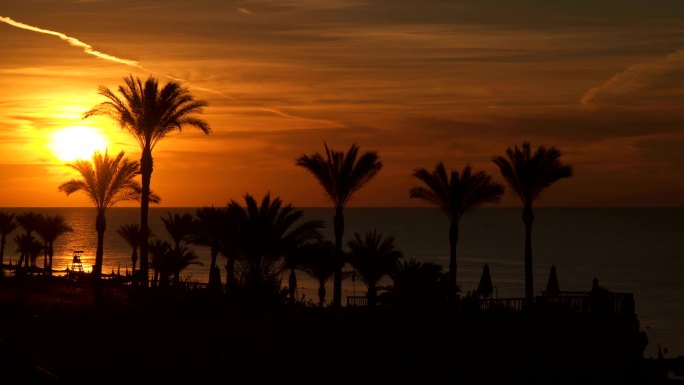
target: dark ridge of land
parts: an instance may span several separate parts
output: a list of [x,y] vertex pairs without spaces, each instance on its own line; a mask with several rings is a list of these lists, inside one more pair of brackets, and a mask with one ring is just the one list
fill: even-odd
[[584,314],[547,309],[527,312],[477,311],[455,307],[422,309],[390,307],[346,308],[337,311],[299,306],[258,307],[232,302],[221,296],[209,296],[206,292],[138,291],[123,287],[106,287],[102,296],[96,304],[91,286],[58,280],[20,283],[5,279],[0,284],[0,374],[6,375],[2,383],[89,384],[226,384],[273,383],[326,384],[372,383],[383,384],[445,384],[468,383],[529,384],[638,384],[655,383],[654,374],[642,356],[646,341],[635,316]]

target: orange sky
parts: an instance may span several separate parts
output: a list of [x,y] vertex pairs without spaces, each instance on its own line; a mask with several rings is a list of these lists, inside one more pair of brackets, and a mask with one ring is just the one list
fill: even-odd
[[[215,130],[209,137],[192,130],[172,134],[156,148],[152,189],[162,196],[164,206],[222,205],[248,192],[259,196],[269,191],[298,206],[326,206],[327,200],[311,176],[293,165],[296,156],[322,150],[324,141],[337,150],[358,142],[362,150],[377,150],[386,167],[352,202],[352,206],[407,206],[421,204],[408,198],[414,167],[432,167],[438,160],[459,169],[468,163],[501,179],[490,158],[523,141],[559,147],[577,175],[552,187],[538,204],[549,206],[684,206],[684,2],[672,0],[573,1],[491,0],[416,1],[288,0],[198,1],[164,0],[2,0],[0,16],[71,37],[104,54],[138,63],[138,67],[97,57],[55,36],[0,23],[0,206],[67,206],[88,205],[81,196],[64,197],[56,187],[73,176],[50,149],[52,134],[66,127],[93,126],[108,137],[110,151],[125,150],[133,159],[140,156],[135,142],[111,122],[101,118],[81,120],[81,114],[102,100],[96,93],[98,86],[116,87],[126,75],[182,78],[195,96],[210,102],[204,117]],[[501,204],[518,205],[509,195]]]

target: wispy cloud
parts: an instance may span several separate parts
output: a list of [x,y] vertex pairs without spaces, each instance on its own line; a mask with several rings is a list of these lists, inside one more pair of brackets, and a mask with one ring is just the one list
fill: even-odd
[[252,11],[249,10],[249,9],[242,7],[238,8],[237,7],[237,11],[243,14],[248,15],[252,15]]
[[649,88],[658,83],[660,78],[676,72],[684,71],[684,49],[681,49],[660,59],[648,62],[636,64],[613,76],[601,85],[594,87],[584,93],[580,100],[580,104],[588,105],[605,98],[618,97],[635,93]]
[[142,68],[137,61],[121,58],[98,51],[94,50],[92,46],[75,38],[62,33],[29,25],[24,23],[18,22],[8,17],[0,16],[0,21],[9,25],[19,28],[35,32],[56,36],[62,40],[75,47],[78,47],[83,49],[85,53],[92,55],[105,60],[116,62],[138,68]]
[[[75,38],[59,32],[41,28],[18,22],[8,17],[0,16],[0,21],[18,28],[59,37],[62,40],[75,47],[83,48],[84,52],[102,59],[119,63],[146,71],[154,73],[177,82],[190,83],[185,79],[180,78],[150,70],[140,65],[137,61],[121,58],[98,51],[93,49],[92,46]],[[304,117],[285,112],[279,109],[242,101],[236,97],[210,88],[198,86],[193,86],[194,89],[212,93],[228,98],[237,102],[244,103],[262,111],[274,114],[283,118],[301,120],[312,121],[325,124],[335,127],[339,127],[338,123],[334,121]]]

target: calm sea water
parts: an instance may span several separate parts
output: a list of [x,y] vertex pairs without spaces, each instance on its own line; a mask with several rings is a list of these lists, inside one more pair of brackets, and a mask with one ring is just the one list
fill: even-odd
[[[544,290],[551,264],[556,264],[561,290],[585,291],[590,289],[594,277],[598,278],[601,285],[615,292],[634,292],[639,320],[650,340],[645,356],[655,356],[658,342],[669,350],[668,356],[684,355],[684,209],[652,209],[540,208],[535,211],[536,217],[533,232],[535,290]],[[458,250],[459,280],[463,292],[476,289],[484,262],[489,264],[498,297],[522,297],[524,293],[523,244],[524,232],[519,209],[484,208],[467,215],[461,221]],[[396,246],[408,258],[448,265],[447,218],[437,210],[425,208],[351,208],[346,211],[346,240],[356,232],[377,231],[396,237]],[[95,211],[91,208],[10,208],[3,211],[18,213],[29,211],[63,215],[75,231],[58,239],[55,245],[54,269],[63,269],[70,265],[74,249],[84,250],[83,264],[89,271],[94,261],[96,238],[94,227]],[[131,266],[130,249],[115,231],[121,224],[139,222],[139,208],[113,208],[107,214],[108,225],[105,240],[104,272],[124,271]],[[156,237],[168,239],[160,218],[167,213],[195,213],[195,208],[150,208],[150,224]],[[208,248],[194,247],[204,266],[191,266],[183,272],[187,279],[207,281],[209,254]],[[326,236],[332,240],[332,210],[323,208],[305,208],[306,218],[326,220]],[[308,299],[316,299],[316,283],[303,273],[298,273],[298,294]],[[365,286],[359,281],[345,280],[343,289],[345,295],[365,294]],[[10,236],[5,257],[16,261],[15,246]],[[328,294],[332,296],[332,287],[328,287]]]

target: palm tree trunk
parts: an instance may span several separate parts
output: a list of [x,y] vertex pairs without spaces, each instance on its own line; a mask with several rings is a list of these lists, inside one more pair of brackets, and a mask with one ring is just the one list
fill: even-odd
[[290,302],[294,304],[296,300],[295,296],[296,296],[297,279],[296,276],[295,269],[291,269],[291,270],[288,281],[288,285]]
[[228,256],[226,265],[225,270],[226,268],[226,292],[230,292],[228,291],[234,286],[235,282],[235,257],[233,256]]
[[531,205],[525,205],[523,211],[522,219],[525,226],[525,296],[527,305],[531,305],[534,297],[533,280],[533,269],[532,246],[531,236],[532,234],[532,225],[534,221],[534,216]]
[[6,241],[6,237],[4,233],[3,233],[1,238],[0,239],[0,278],[4,277],[4,252]]
[[44,248],[44,253],[43,270],[44,268],[43,272],[45,275],[47,270],[48,264],[48,253],[49,255],[48,248],[49,244],[50,243],[46,242]]
[[106,221],[105,216],[103,211],[98,211],[96,219],[97,243],[97,248],[94,268],[93,269],[93,274],[98,280],[102,274],[104,246],[104,233],[106,229]]
[[458,238],[459,234],[458,221],[457,219],[452,219],[450,223],[449,232],[450,249],[449,270],[449,276],[450,294],[454,300],[457,295],[458,290],[457,281],[457,260],[456,258]]
[[319,286],[318,291],[319,303],[319,307],[323,308],[324,307],[325,299],[326,294],[325,283],[320,283]]
[[138,258],[137,251],[138,250],[134,248],[131,255],[132,265],[132,274],[134,280],[136,276],[136,266]]
[[54,251],[53,242],[50,242],[49,246],[48,247],[48,270],[47,274],[50,276],[52,276],[52,271],[53,261]]
[[333,301],[332,305],[335,309],[341,307],[341,297],[343,255],[342,250],[342,241],[344,230],[344,223],[343,208],[338,206],[335,213],[334,220],[335,250],[335,264],[336,264],[333,277]]
[[141,233],[140,256],[140,266],[141,282],[143,287],[146,288],[149,280],[148,273],[149,266],[148,261],[148,237],[149,233],[148,226],[148,218],[150,190],[151,175],[153,171],[153,161],[150,147],[148,145],[143,150],[141,160],[142,192],[141,201]]
[[27,237],[28,241],[27,245],[27,249],[25,253],[24,266],[24,267],[28,269],[29,268],[30,252],[30,246],[28,246],[28,245],[32,239],[32,237],[31,233],[27,233]]
[[368,288],[367,297],[369,305],[375,305],[377,301],[377,289],[375,285],[368,284]]
[[[218,254],[218,249],[216,246],[212,245],[210,250],[211,256],[210,266],[209,271],[209,281],[208,286],[213,288],[216,284],[214,280],[216,276],[213,272],[216,265],[217,258]],[[220,281],[219,284],[220,286]]]

